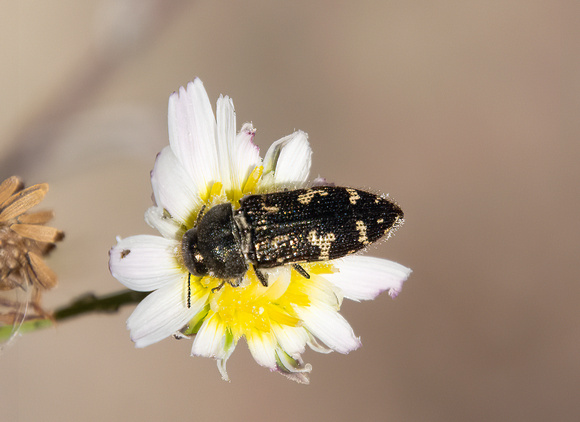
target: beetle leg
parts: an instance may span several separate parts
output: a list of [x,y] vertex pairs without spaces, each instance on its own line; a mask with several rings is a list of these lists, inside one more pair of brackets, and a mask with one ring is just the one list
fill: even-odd
[[306,279],[310,279],[310,275],[309,274],[303,267],[298,264],[294,264],[292,265],[295,270]]
[[206,205],[204,204],[200,210],[197,217],[195,226],[197,226],[202,218],[205,211]]
[[214,293],[218,292],[224,285],[226,281],[224,279],[220,284],[220,285],[211,289],[211,292]]
[[264,287],[268,287],[268,283],[267,276],[265,275],[257,269],[255,265],[253,265],[253,268],[257,277],[261,283]]

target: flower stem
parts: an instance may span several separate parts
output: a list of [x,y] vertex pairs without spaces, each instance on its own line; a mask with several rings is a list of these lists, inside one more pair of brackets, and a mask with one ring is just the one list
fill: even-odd
[[[128,290],[124,290],[100,297],[90,293],[81,296],[69,304],[54,311],[52,315],[45,318],[37,318],[24,321],[19,327],[18,332],[25,333],[52,326],[58,321],[60,321],[91,313],[116,313],[122,306],[139,303],[149,292],[139,292]],[[9,339],[14,333],[14,327],[10,325],[0,326],[0,342]]]
[[98,297],[91,293],[86,294],[73,301],[71,304],[57,309],[53,314],[54,321],[60,321],[78,316],[83,314],[95,312],[104,313],[115,313],[124,305],[139,303],[149,293],[145,292],[139,292],[128,290],[124,290],[119,292],[100,297]]

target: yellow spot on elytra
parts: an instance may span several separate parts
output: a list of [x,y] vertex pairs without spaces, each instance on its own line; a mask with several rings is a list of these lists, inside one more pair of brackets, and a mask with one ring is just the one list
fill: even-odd
[[362,220],[358,220],[357,222],[356,220],[356,228],[359,232],[359,236],[358,240],[359,242],[364,244],[365,245],[369,244],[368,238],[367,235],[367,229],[366,225]]
[[357,200],[361,198],[360,197],[355,189],[347,188],[346,190],[349,194],[349,200],[351,203],[352,204],[356,204]]
[[276,213],[280,211],[280,208],[275,206],[267,206],[264,204],[262,204],[262,209],[268,213]]
[[286,235],[281,235],[275,236],[272,240],[272,246],[273,248],[277,248],[281,246],[281,244],[288,241],[290,237],[288,236],[290,235],[284,234]]
[[320,252],[319,259],[322,260],[329,260],[329,255],[330,249],[332,245],[336,238],[334,233],[328,233],[323,236],[318,236],[316,230],[311,230],[308,235],[308,241],[315,246],[317,246],[320,248]]
[[305,205],[309,204],[312,200],[315,194],[319,194],[322,196],[327,196],[328,192],[324,190],[311,189],[307,189],[306,192],[298,196],[298,201],[301,203]]

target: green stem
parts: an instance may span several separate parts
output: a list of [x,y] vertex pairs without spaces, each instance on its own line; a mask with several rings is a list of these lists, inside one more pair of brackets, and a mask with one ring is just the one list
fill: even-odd
[[[81,296],[68,305],[62,307],[53,312],[52,318],[27,320],[22,323],[19,329],[19,333],[25,333],[52,326],[57,322],[63,321],[67,319],[91,313],[116,313],[122,306],[139,303],[149,293],[124,290],[119,292],[100,297],[90,293]],[[8,339],[12,336],[14,328],[11,326],[0,326],[0,342]]]
[[91,293],[83,295],[67,306],[61,307],[54,312],[53,317],[54,321],[60,321],[88,313],[96,312],[101,313],[117,313],[121,306],[138,303],[146,297],[148,293],[128,290],[124,290],[119,292],[102,297],[98,297]]

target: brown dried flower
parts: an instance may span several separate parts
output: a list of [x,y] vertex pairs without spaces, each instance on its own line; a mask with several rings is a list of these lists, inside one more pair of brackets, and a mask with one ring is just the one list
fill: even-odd
[[0,184],[0,324],[19,325],[23,320],[48,316],[40,304],[42,292],[55,286],[57,281],[56,275],[45,263],[43,258],[64,236],[62,231],[43,225],[53,218],[53,211],[27,212],[33,207],[41,202],[48,190],[48,184],[37,184],[24,189],[24,185],[18,177],[12,176]]

